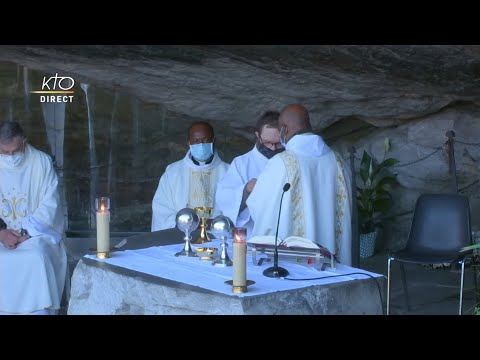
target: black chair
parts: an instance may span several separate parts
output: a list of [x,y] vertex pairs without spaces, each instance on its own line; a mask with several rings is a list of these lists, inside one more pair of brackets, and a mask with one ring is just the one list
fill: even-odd
[[459,313],[462,314],[465,261],[471,255],[473,251],[459,252],[462,248],[472,244],[469,201],[467,197],[455,194],[423,194],[417,199],[412,222],[406,247],[402,250],[389,254],[388,261],[387,290],[387,315],[389,314],[390,308],[391,278],[391,264],[393,260],[400,262],[402,279],[405,295],[407,310],[409,306],[408,293],[405,274],[404,263],[421,264],[443,264],[447,263],[454,264],[459,263],[461,267]]

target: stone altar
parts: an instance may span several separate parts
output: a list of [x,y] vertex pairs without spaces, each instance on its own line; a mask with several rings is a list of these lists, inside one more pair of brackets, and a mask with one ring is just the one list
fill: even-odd
[[[265,315],[349,314],[382,314],[383,310],[378,287],[376,281],[378,281],[383,294],[384,278],[377,274],[375,279],[365,277],[324,284],[302,286],[286,290],[242,294],[242,296],[215,291],[204,287],[150,274],[90,258],[84,257],[78,263],[73,273],[71,295],[68,311],[68,315],[110,315],[117,314],[121,315],[178,314],[186,315],[203,314],[222,315],[254,314]],[[183,233],[175,229],[162,231],[129,237],[125,249],[131,250],[175,243],[182,244]],[[254,265],[249,264],[249,269],[256,270]],[[203,267],[202,271],[208,271],[211,267]],[[286,281],[288,280],[270,279],[268,281]],[[363,271],[350,267],[350,271]],[[187,261],[200,260],[191,258]]]

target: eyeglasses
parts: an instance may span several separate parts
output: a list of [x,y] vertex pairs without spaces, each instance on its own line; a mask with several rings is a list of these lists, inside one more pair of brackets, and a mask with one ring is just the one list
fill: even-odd
[[259,135],[259,139],[262,144],[266,147],[272,150],[278,149],[282,148],[282,144],[280,142],[274,143],[266,141],[264,141]]

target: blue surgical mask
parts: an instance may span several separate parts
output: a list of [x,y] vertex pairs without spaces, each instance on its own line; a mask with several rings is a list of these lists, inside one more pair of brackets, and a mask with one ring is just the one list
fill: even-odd
[[286,139],[282,138],[282,132],[284,128],[284,126],[282,126],[280,130],[280,142],[285,149],[286,147]]
[[193,158],[198,161],[203,162],[204,162],[210,158],[213,154],[213,143],[202,143],[198,144],[190,145],[190,151]]

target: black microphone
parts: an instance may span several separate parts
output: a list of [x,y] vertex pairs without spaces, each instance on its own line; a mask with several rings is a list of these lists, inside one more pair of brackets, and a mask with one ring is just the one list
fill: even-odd
[[289,272],[285,269],[278,266],[278,235],[280,219],[283,197],[285,193],[290,189],[290,183],[286,183],[283,188],[283,192],[281,196],[277,226],[275,237],[274,260],[274,265],[271,267],[264,270],[263,274],[264,276],[276,278],[288,276]]

